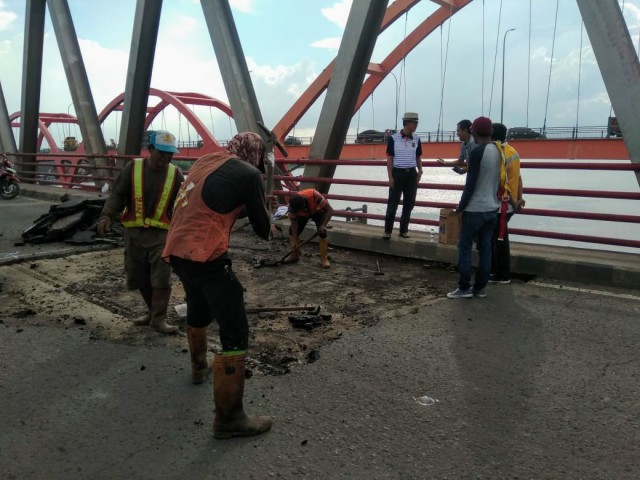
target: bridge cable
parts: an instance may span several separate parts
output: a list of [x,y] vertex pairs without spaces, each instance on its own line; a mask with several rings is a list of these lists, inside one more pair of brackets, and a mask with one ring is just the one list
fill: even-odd
[[442,62],[442,24],[441,27],[441,91],[440,110],[438,124],[438,131],[439,133],[441,124],[444,131],[444,90],[446,82],[446,73],[448,61],[448,55],[449,43],[451,30],[451,26],[453,11],[453,4],[451,4],[448,25],[447,41],[446,44],[444,62],[444,68]]
[[371,96],[371,100],[372,118],[372,129],[375,130],[375,114],[374,101],[373,94],[374,92],[372,90]]
[[[212,112],[212,108],[213,107],[209,106],[209,111],[211,123],[211,132],[213,137],[215,138],[215,130],[213,118]],[[294,128],[295,130],[295,125]]]
[[[625,1],[625,0],[622,0],[622,4],[621,9],[622,14],[624,17]],[[609,117],[612,117],[613,115],[613,106],[611,102],[610,109]]]
[[584,21],[581,22],[580,39],[579,66],[578,71],[577,101],[576,121],[575,130],[575,138],[577,138],[577,134],[579,125],[580,98],[581,82],[581,73],[582,57],[583,43]]
[[407,11],[405,14],[404,34],[402,46],[402,63],[400,75],[400,82],[399,89],[404,87],[404,109],[406,112],[407,106],[407,93],[406,70],[406,54],[405,50],[408,24],[408,16],[409,12]]
[[557,24],[559,5],[559,0],[556,0],[556,9],[554,25],[552,45],[549,74],[548,77],[548,83],[546,99],[545,108],[545,112],[543,125],[543,129],[542,133],[544,134],[546,130],[546,125],[548,108],[550,89],[551,77],[552,75],[553,59],[555,48],[556,33],[557,29]]
[[495,51],[494,58],[493,73],[492,80],[491,93],[490,97],[489,106],[488,116],[491,117],[491,111],[495,79],[496,66],[497,62],[498,46],[500,31],[501,19],[501,15],[502,11],[503,1],[501,0],[500,3],[499,12],[498,25],[496,37]]
[[484,94],[485,88],[484,84],[485,76],[485,0],[483,0],[482,3],[482,68],[481,91],[481,112],[484,116]]
[[530,126],[529,125],[529,116],[530,94],[530,78],[531,56],[531,37],[532,15],[532,0],[529,0],[529,18],[528,41],[528,57],[527,80],[527,94],[526,117],[526,127]]

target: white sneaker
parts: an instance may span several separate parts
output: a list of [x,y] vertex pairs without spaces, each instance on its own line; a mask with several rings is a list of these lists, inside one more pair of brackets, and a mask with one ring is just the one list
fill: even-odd
[[474,296],[473,292],[470,288],[465,290],[459,289],[461,288],[457,288],[457,289],[451,292],[447,293],[447,297],[451,299],[466,298],[471,298]]

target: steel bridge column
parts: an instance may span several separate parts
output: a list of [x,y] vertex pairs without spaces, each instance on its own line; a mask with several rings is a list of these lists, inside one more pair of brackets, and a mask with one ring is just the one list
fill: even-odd
[[[352,5],[325,98],[319,118],[317,127],[309,155],[310,159],[335,159],[339,158],[345,138],[363,82],[388,3],[386,0],[358,0]],[[335,166],[307,166],[303,175],[332,178],[335,172]],[[314,184],[304,183],[301,188],[314,188],[323,193],[327,193],[330,185],[322,183]]]
[[[67,0],[48,0],[49,9],[64,68],[83,139],[86,154],[106,154],[106,145],[100,127],[99,121],[84,64]],[[107,166],[106,158],[89,159],[90,164],[98,167]],[[93,174],[103,177],[110,173],[106,170],[97,170]],[[96,188],[101,188],[104,183],[104,180],[95,180]]]
[[[138,0],[136,7],[123,105],[122,118],[118,144],[118,153],[128,155],[136,155],[140,153],[147,113],[148,101],[162,7],[162,0]],[[122,166],[125,162],[118,162]]]
[[[0,84],[0,153],[11,152],[16,152],[17,150],[16,144],[12,129],[6,102],[1,83]],[[10,156],[9,159],[17,165],[16,157]]]
[[[640,132],[637,128],[640,123],[640,64],[620,7],[617,0],[576,0],[614,110],[619,123],[630,158],[633,163],[640,163]],[[640,185],[640,172],[636,171],[637,180]]]
[[238,132],[251,131],[259,134],[266,141],[266,136],[258,126],[257,121],[262,122],[262,117],[247,65],[228,0],[201,0],[201,4],[215,53]]
[[[26,0],[23,64],[21,110],[19,143],[21,153],[36,153],[37,146],[42,67],[44,32],[46,5],[46,0]],[[34,178],[33,174],[36,170],[36,165],[20,165],[24,162],[35,162],[35,157],[27,158],[22,156],[17,164],[18,173],[24,178]]]

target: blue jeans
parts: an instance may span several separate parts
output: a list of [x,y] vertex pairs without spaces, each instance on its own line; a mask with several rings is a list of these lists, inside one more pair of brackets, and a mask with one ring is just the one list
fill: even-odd
[[460,289],[467,290],[471,287],[471,272],[472,250],[474,240],[477,241],[479,253],[479,262],[475,277],[473,288],[476,290],[480,290],[486,287],[490,276],[492,255],[492,238],[496,223],[496,211],[484,212],[467,212],[463,212],[460,235],[458,246],[458,260],[459,280],[458,284]]

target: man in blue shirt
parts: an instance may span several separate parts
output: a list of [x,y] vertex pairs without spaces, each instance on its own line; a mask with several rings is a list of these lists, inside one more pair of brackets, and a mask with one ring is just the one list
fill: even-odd
[[418,123],[418,113],[408,112],[403,115],[403,129],[389,137],[387,148],[387,167],[389,182],[389,192],[385,223],[384,239],[390,238],[398,206],[402,197],[403,205],[400,223],[400,237],[409,238],[408,229],[411,213],[415,205],[418,184],[423,173],[421,159],[422,151],[420,139],[415,133]]

